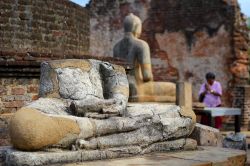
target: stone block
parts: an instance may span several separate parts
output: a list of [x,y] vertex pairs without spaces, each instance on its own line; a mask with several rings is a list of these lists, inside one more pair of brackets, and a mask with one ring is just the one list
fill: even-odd
[[13,91],[11,93],[14,95],[24,95],[25,93],[25,89],[23,88],[14,88],[10,91]]
[[224,138],[223,143],[223,147],[227,148],[236,149],[243,150],[247,150],[246,135],[242,134],[243,133],[239,133],[233,134],[235,133],[231,133],[229,134]]
[[15,113],[17,110],[17,108],[2,108],[0,111],[1,114],[11,113]]
[[31,101],[31,97],[27,95],[16,95],[15,98],[16,101]]
[[2,96],[2,101],[5,102],[9,102],[15,100],[15,96],[13,95],[5,95],[7,96]]
[[5,86],[0,86],[0,95],[6,95],[7,94],[7,90]]
[[190,136],[190,138],[196,140],[199,146],[222,146],[223,137],[220,133],[219,130],[214,128],[197,123],[196,124],[194,130]]
[[27,90],[28,93],[38,93],[39,89],[38,91],[38,86],[29,86]]
[[9,134],[8,126],[10,122],[10,120],[13,115],[14,114],[1,114],[0,117],[0,146],[3,146],[10,145],[10,141]]
[[4,106],[7,108],[19,108],[23,106],[24,106],[24,101],[10,101],[12,102],[8,102],[4,103]]

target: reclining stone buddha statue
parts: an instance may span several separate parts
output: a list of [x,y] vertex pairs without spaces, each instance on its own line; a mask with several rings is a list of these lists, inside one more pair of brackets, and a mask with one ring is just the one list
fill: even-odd
[[128,65],[130,69],[128,73],[128,77],[130,90],[130,96],[129,101],[149,102],[174,102],[176,99],[176,87],[174,83],[166,82],[154,82],[153,77],[151,65],[150,53],[150,49],[147,43],[139,38],[141,34],[142,30],[142,24],[140,18],[131,13],[124,19],[124,28],[125,34],[124,38],[117,43],[114,47],[113,52],[113,56],[117,58],[123,59]]
[[[191,117],[182,115],[182,108],[178,106],[155,103],[127,103],[129,95],[128,92],[128,82],[124,67],[96,60],[57,60],[42,63],[41,67],[40,88],[39,99],[23,107],[14,114],[9,126],[11,141],[14,148],[27,151],[41,150],[47,148],[54,147],[58,148],[86,150],[99,150],[95,153],[106,153],[101,158],[110,158],[126,156],[173,149],[184,149],[190,145],[195,145],[194,141],[186,138],[192,131],[195,123]],[[91,159],[100,159],[100,154]]]

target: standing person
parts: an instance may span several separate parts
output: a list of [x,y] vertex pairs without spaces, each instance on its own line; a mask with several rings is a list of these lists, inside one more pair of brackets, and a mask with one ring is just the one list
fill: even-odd
[[[221,105],[222,88],[220,83],[217,81],[215,81],[215,74],[211,72],[210,72],[206,74],[206,80],[207,82],[202,84],[199,93],[199,101],[204,103],[206,107],[220,107]],[[222,117],[215,117],[215,127],[219,129],[222,125]],[[202,115],[201,123],[205,124],[206,126],[208,123],[208,118],[203,116]]]

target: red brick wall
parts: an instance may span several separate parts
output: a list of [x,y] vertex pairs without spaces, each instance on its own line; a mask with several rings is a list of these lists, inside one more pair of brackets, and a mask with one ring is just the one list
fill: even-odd
[[14,113],[24,105],[38,98],[37,94],[38,94],[39,79],[37,78],[32,79],[26,78],[1,78],[0,81],[0,112],[1,114],[6,113]]
[[[240,108],[242,110],[241,121],[241,127],[242,125],[243,129],[248,130],[248,128],[250,120],[250,86],[248,85],[244,85],[246,86],[238,86],[234,88],[233,93],[233,104],[232,102],[233,107]],[[234,118],[231,118],[227,119],[227,122],[230,123],[234,122]]]
[[0,51],[10,51],[25,52],[30,51],[52,53],[87,53],[89,46],[89,21],[88,12],[86,9],[67,0],[0,0]]
[[28,103],[38,98],[38,89],[39,79],[37,78],[0,78],[0,146],[3,146],[10,145],[10,141],[8,133],[8,125],[13,114],[14,113],[23,106]]

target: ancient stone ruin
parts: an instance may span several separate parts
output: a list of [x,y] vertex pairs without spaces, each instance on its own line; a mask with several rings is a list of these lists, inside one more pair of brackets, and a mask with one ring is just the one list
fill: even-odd
[[[153,1],[106,1],[92,0],[88,6],[84,8],[65,0],[45,1],[40,0],[28,1],[4,1],[0,2],[1,11],[0,26],[0,65],[1,84],[0,89],[0,98],[1,113],[0,124],[3,129],[0,134],[5,136],[9,129],[13,148],[0,149],[0,162],[4,161],[8,165],[41,165],[115,158],[134,156],[154,152],[162,152],[176,150],[197,150],[197,142],[189,137],[195,126],[196,118],[192,108],[192,99],[198,99],[195,95],[204,75],[203,71],[218,71],[218,75],[221,79],[226,94],[224,100],[226,104],[231,103],[235,106],[244,107],[244,125],[248,125],[249,121],[247,100],[248,96],[246,83],[249,78],[247,49],[249,41],[237,1],[225,0],[196,0],[192,2],[188,0],[178,1],[165,0]],[[123,28],[122,21],[130,12],[141,18],[139,29],[125,31],[125,41],[130,40],[132,47],[142,45],[142,49],[127,47],[120,48],[122,44],[116,45],[117,41],[122,38]],[[132,68],[129,60],[121,58],[133,49],[132,59]],[[240,154],[240,164],[244,165],[245,153]],[[139,103],[128,103],[129,99]],[[164,102],[166,103],[141,103],[146,102]],[[143,33],[139,40],[139,32]],[[111,57],[114,48],[114,57]],[[193,84],[193,91],[191,85],[187,81]],[[205,136],[199,133],[199,137]],[[120,53],[125,50],[125,54]],[[234,159],[229,162],[234,163]]]
[[[18,150],[29,151],[44,150],[54,148],[76,151],[80,154],[84,152],[92,158],[81,158],[81,160],[92,160],[113,158],[143,154],[160,151],[181,150],[194,150],[198,147],[196,141],[186,137],[192,133],[196,121],[195,116],[192,110],[192,103],[189,101],[189,106],[184,102],[181,106],[159,103],[128,103],[129,95],[129,88],[134,82],[129,82],[124,67],[93,59],[85,60],[70,59],[68,60],[58,60],[41,63],[41,72],[39,94],[39,99],[23,107],[14,114],[10,122],[9,128],[11,141],[15,150],[7,150],[5,164],[16,165],[36,165],[36,161],[31,156],[37,153],[25,153]],[[143,74],[152,71],[147,71],[143,65],[151,65],[150,61],[137,63],[137,58],[145,59],[150,57],[149,50],[146,50],[147,54],[140,50],[136,42],[128,44],[127,42],[119,44],[121,48],[132,47],[127,50],[122,49],[113,51],[118,51],[128,59],[132,59],[131,69],[138,67],[143,69],[139,72]],[[125,19],[123,28],[130,27],[131,36],[135,31],[139,35],[141,24],[140,19],[132,14],[129,14]],[[41,159],[39,157],[40,164],[56,164],[48,157]],[[153,84],[152,80],[143,79],[144,83],[151,82]],[[152,96],[145,101],[155,101]],[[62,162],[68,162],[68,159],[64,159],[59,157]],[[51,155],[44,151],[44,155]],[[143,95],[138,93],[139,98]],[[25,156],[25,159],[18,157]],[[134,51],[129,50],[133,47]],[[125,55],[130,52],[130,55]]]
[[[46,1],[40,0],[26,1],[2,0],[0,4],[1,17],[0,24],[0,96],[1,128],[7,130],[6,125],[10,116],[27,103],[37,99],[40,73],[40,63],[45,60],[67,59],[98,58],[113,62],[112,53],[113,47],[123,35],[123,28],[122,23],[125,16],[131,12],[140,17],[142,21],[142,33],[141,38],[149,44],[151,52],[152,70],[154,77],[154,81],[175,82],[180,78],[193,83],[193,100],[197,100],[199,85],[203,82],[205,71],[214,71],[222,84],[224,94],[223,102],[228,106],[241,107],[244,111],[243,124],[247,126],[249,121],[249,105],[244,98],[249,98],[248,94],[242,93],[248,91],[249,87],[245,84],[248,78],[248,57],[247,53],[248,41],[246,28],[237,0],[179,0],[139,1],[135,0],[127,1],[114,0],[110,1],[92,0],[87,7],[81,7],[69,1],[61,0]],[[224,123],[232,123],[231,120]],[[2,134],[2,138],[7,137]]]
[[[22,108],[14,115],[10,123],[10,135],[14,148],[21,150],[28,151],[40,150],[44,151],[54,148],[61,148],[70,151],[87,154],[80,161],[124,157],[149,153],[159,151],[179,150],[183,149],[188,150],[192,150],[196,149],[196,141],[188,138],[194,127],[195,121],[191,117],[183,116],[184,108],[174,105],[155,103],[148,104],[144,103],[127,103],[128,99],[128,82],[124,67],[96,60],[58,60],[49,62],[43,63],[41,68],[40,93],[41,98]],[[25,165],[23,164],[36,165],[36,160],[31,156],[36,156],[36,153],[28,153],[10,149],[6,154],[6,163],[10,164]],[[39,164],[53,164],[49,157],[41,159],[38,154]],[[66,159],[60,158],[61,162],[68,162]],[[47,156],[51,155],[47,151]]]

